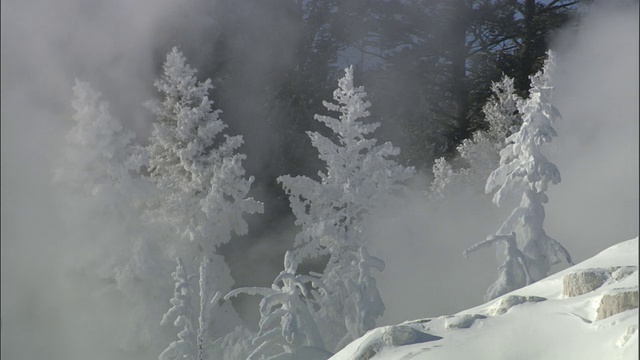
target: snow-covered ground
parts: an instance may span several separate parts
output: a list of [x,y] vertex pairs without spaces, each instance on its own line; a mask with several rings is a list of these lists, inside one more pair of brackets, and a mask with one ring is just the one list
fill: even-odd
[[374,329],[350,344],[330,359],[339,360],[438,359],[442,360],[495,359],[572,359],[589,360],[638,359],[638,238],[612,246],[591,258],[529,286],[505,295],[477,307],[466,310],[454,315],[410,321],[397,325]]

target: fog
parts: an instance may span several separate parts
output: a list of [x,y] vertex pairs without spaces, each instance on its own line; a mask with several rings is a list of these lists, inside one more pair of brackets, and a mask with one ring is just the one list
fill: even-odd
[[[192,45],[209,36],[201,29],[212,29],[201,9],[204,2],[180,0],[121,0],[104,2],[76,0],[2,0],[1,146],[2,216],[1,241],[1,356],[6,359],[110,359],[117,355],[112,343],[120,317],[90,303],[94,300],[88,287],[84,293],[67,275],[74,259],[85,255],[69,239],[73,230],[65,226],[71,210],[56,199],[51,174],[61,154],[64,136],[71,126],[71,91],[75,77],[91,82],[111,104],[112,113],[143,142],[149,132],[150,114],[141,104],[156,95],[152,83],[167,45],[182,45],[181,40],[190,39],[184,53],[196,67],[207,62],[208,52]],[[638,236],[638,5],[631,8],[602,7],[583,20],[579,31],[568,30],[557,35],[552,47],[557,51],[555,104],[564,117],[557,125],[558,136],[548,147],[547,157],[559,166],[563,182],[550,188],[546,225],[547,233],[565,245],[578,263],[610,245]],[[481,303],[484,292],[498,274],[494,251],[483,251],[465,260],[461,251],[495,231],[510,209],[495,209],[487,198],[454,199],[446,207],[435,207],[414,196],[401,210],[380,222],[379,236],[372,240],[371,253],[384,259],[388,268],[378,276],[378,285],[387,309],[379,324],[450,313]],[[244,65],[247,80],[226,92],[227,102],[238,100],[253,81],[268,82],[267,72],[291,64],[294,34],[289,34],[285,23],[273,33],[274,44],[256,44],[261,57]],[[296,229],[289,228],[292,219],[273,225],[262,239],[244,253],[253,267],[237,270],[245,286],[251,275],[261,274],[255,285],[264,285],[269,273],[280,271],[282,244],[291,244]],[[278,125],[256,122],[231,124],[231,129],[245,136],[247,149],[259,146],[267,149],[249,165],[265,162],[278,145],[263,140],[265,133],[276,134]],[[418,177],[413,187],[417,193],[426,187],[428,176]],[[156,353],[139,355],[146,360],[158,357]],[[257,9],[256,18],[267,15]],[[253,63],[261,63],[265,67],[253,68]]]

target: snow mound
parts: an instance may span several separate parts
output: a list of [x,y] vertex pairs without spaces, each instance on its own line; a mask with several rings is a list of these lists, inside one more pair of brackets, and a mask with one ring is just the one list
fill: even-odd
[[537,296],[507,295],[499,298],[494,307],[490,310],[489,314],[493,316],[506,314],[512,307],[526,303],[535,303],[544,301],[548,300],[546,298]]
[[604,268],[584,269],[578,271],[564,276],[563,281],[563,295],[569,297],[577,296],[585,294],[599,288],[607,282],[617,282],[637,271],[637,267],[633,266],[629,266],[621,267],[618,266],[605,269]]
[[457,360],[470,359],[508,359],[537,360],[556,358],[590,360],[610,359],[637,360],[638,342],[638,238],[616,245],[577,265],[523,288],[502,296],[482,305],[453,315],[409,321],[399,325],[374,329],[355,341],[333,356],[331,360],[381,360],[404,359],[420,360],[437,359]]
[[445,326],[446,329],[463,329],[470,328],[474,324],[477,319],[486,319],[487,316],[479,314],[465,314],[461,315],[454,315],[446,317]]
[[598,308],[596,320],[601,320],[625,311],[638,308],[638,286],[634,288],[628,289],[619,289],[614,293],[603,295]]

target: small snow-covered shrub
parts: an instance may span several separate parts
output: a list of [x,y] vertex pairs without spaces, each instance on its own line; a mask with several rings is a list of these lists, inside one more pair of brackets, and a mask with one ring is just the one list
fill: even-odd
[[286,354],[293,354],[299,347],[308,346],[324,349],[324,341],[310,312],[307,300],[310,296],[306,284],[310,283],[318,287],[324,293],[322,285],[318,279],[311,276],[296,274],[298,264],[293,254],[287,250],[284,259],[284,269],[276,278],[270,288],[248,287],[234,289],[224,297],[225,301],[242,293],[253,295],[259,295],[263,297],[260,303],[260,312],[261,318],[259,324],[260,329],[253,341],[255,349],[246,359],[260,359],[262,355],[269,358]]

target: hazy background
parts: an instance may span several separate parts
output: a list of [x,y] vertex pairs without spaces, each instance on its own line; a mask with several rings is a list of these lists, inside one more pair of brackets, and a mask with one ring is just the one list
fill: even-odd
[[[150,115],[140,104],[154,96],[153,81],[167,49],[158,45],[179,45],[182,39],[204,39],[215,35],[202,12],[204,1],[170,0],[63,1],[29,0],[2,0],[1,142],[2,173],[1,281],[2,357],[8,359],[110,359],[109,336],[117,327],[116,315],[82,305],[92,297],[74,291],[65,275],[70,257],[81,256],[66,240],[72,231],[63,227],[60,216],[69,211],[54,201],[51,173],[66,132],[72,126],[71,91],[75,77],[90,81],[111,104],[111,112],[136,133],[142,143],[148,134]],[[563,33],[554,43],[557,57],[555,104],[565,118],[557,124],[559,136],[549,145],[547,155],[561,170],[562,182],[549,190],[546,232],[564,244],[578,262],[611,245],[638,236],[638,5],[620,10],[604,6],[584,20],[580,30]],[[493,209],[488,199],[455,199],[449,206],[436,209],[420,200],[408,202],[397,217],[385,219],[370,252],[384,259],[388,267],[377,279],[387,310],[380,324],[454,312],[480,303],[485,290],[497,275],[495,253],[487,250],[465,260],[461,251],[495,231],[510,209]],[[256,285],[264,285],[281,267],[282,244],[290,244],[295,233],[288,220],[265,229],[250,229],[262,239],[244,252],[236,252],[233,259],[249,264],[234,270],[246,285],[254,275]],[[226,96],[240,96],[252,81],[269,81],[266,72],[290,62],[294,52],[287,44],[287,24],[273,31],[273,44],[261,44],[251,56],[262,56],[264,68],[248,68],[246,80]],[[256,119],[255,124],[237,125],[234,129],[245,136],[248,147],[261,146],[277,148],[277,144],[258,141],[264,132],[277,134],[279,124],[265,124]],[[207,61],[209,55],[188,47],[184,52],[195,67]],[[426,188],[428,176],[416,179],[416,192]],[[268,162],[269,150],[255,161]],[[269,14],[255,10],[256,21]]]

